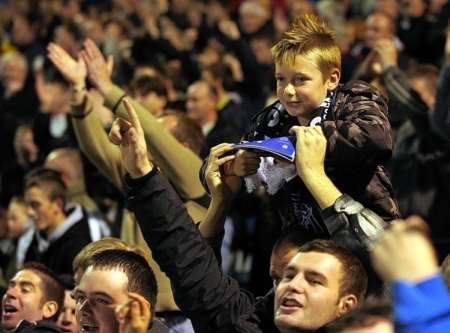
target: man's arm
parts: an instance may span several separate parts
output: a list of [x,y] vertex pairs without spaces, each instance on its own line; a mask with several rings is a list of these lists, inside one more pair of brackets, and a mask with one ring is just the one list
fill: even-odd
[[[128,199],[130,208],[135,214],[154,257],[171,281],[174,291],[176,301],[180,308],[193,322],[196,329],[200,332],[225,332],[237,323],[241,315],[252,315],[254,302],[252,297],[240,291],[238,283],[222,273],[212,250],[206,243],[193,223],[176,193],[167,181],[157,173],[150,161],[146,157],[147,150],[142,128],[138,118],[131,105],[125,100],[125,104],[130,122],[123,120],[120,128],[114,126],[110,136],[112,142],[119,145],[122,153],[122,158],[129,175],[127,182],[130,188]],[[246,321],[241,325],[255,325]]]
[[[158,121],[155,117],[140,104],[129,99],[135,109],[142,124],[149,149],[156,163],[185,199],[194,199],[203,196],[205,192],[198,178],[198,173],[202,163],[199,157],[189,149],[185,147],[172,136]],[[128,117],[126,110],[121,102],[125,94],[123,90],[113,84],[107,68],[107,64],[100,51],[92,40],[87,40],[85,43],[84,59],[87,65],[89,77],[105,98],[105,102],[108,107],[115,111],[117,115],[125,119]]]

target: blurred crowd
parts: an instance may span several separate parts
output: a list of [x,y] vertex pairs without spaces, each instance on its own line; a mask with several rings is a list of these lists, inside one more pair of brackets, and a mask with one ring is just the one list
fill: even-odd
[[[108,137],[108,132],[118,126],[122,134],[135,126],[125,121],[114,123],[116,118],[130,120],[130,107],[139,117],[152,165],[156,166],[175,189],[192,220],[217,253],[222,270],[255,295],[264,295],[274,284],[271,258],[284,241],[294,243],[286,231],[288,208],[276,204],[264,190],[245,191],[244,186],[230,183],[227,189],[235,198],[233,204],[211,195],[212,174],[224,172],[224,167],[210,168],[217,152],[231,153],[220,144],[267,138],[258,132],[262,114],[277,105],[277,77],[272,47],[281,39],[294,19],[306,14],[314,14],[324,19],[332,30],[341,54],[340,84],[361,80],[371,85],[377,95],[371,95],[362,88],[352,88],[352,94],[373,98],[388,108],[387,125],[393,134],[387,158],[374,164],[369,173],[377,176],[376,192],[389,202],[371,197],[367,203],[363,193],[340,184],[353,177],[369,183],[366,173],[337,172],[336,186],[389,222],[395,218],[417,215],[427,221],[426,232],[436,252],[430,271],[450,253],[450,104],[450,34],[447,29],[450,17],[450,1],[444,0],[6,0],[0,4],[0,286],[6,291],[28,262],[40,262],[67,280],[67,291],[80,282],[73,259],[87,257],[84,246],[108,239],[106,250],[118,251],[114,239],[120,239],[125,250],[141,251],[153,269],[152,278],[158,285],[158,303],[152,311],[170,327],[180,326],[180,332],[189,332],[190,323],[181,312],[163,265],[150,255],[148,238],[140,223],[139,212],[130,207],[129,189],[136,185],[123,178],[130,171],[124,151],[109,142],[124,145],[121,135]],[[377,318],[393,319],[390,305],[376,303],[369,310],[378,311]],[[283,120],[268,118],[268,137],[281,136],[274,125]],[[96,256],[84,268],[102,266],[109,257]],[[225,226],[218,236],[213,223],[201,223],[217,219]],[[96,331],[88,321],[83,331]],[[366,119],[375,130],[381,124]],[[231,176],[248,175],[248,169]],[[122,258],[120,254],[112,252],[111,257]],[[367,142],[356,142],[359,149]],[[281,197],[279,201],[298,200]],[[392,234],[406,232],[400,228]],[[383,252],[377,260],[383,263]],[[385,245],[395,247],[387,239]]]

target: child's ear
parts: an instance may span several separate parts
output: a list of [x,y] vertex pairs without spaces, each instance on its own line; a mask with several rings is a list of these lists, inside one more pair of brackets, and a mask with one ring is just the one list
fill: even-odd
[[328,78],[326,83],[327,85],[327,89],[330,91],[335,90],[337,87],[339,83],[340,79],[340,71],[338,68],[334,68],[331,72]]

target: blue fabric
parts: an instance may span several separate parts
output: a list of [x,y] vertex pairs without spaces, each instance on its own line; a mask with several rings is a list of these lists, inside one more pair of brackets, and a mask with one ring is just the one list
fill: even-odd
[[395,333],[437,333],[450,332],[450,295],[441,275],[439,274],[423,281],[417,284],[413,284],[403,281],[398,281],[394,283],[392,289],[393,295],[395,322]]

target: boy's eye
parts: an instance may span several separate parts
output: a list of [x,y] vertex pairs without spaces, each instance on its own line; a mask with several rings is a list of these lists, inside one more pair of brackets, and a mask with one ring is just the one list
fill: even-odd
[[294,82],[295,85],[298,85],[303,83],[307,80],[306,79],[305,77],[295,77]]

